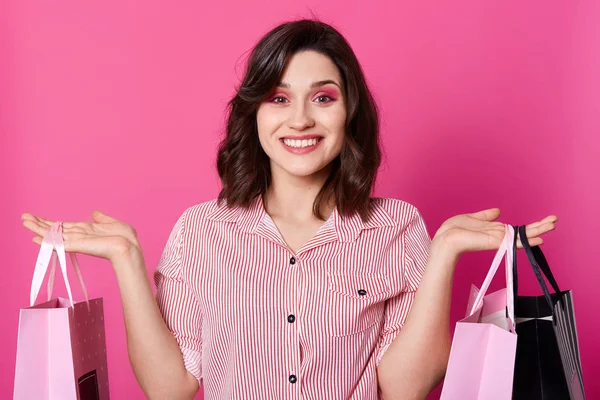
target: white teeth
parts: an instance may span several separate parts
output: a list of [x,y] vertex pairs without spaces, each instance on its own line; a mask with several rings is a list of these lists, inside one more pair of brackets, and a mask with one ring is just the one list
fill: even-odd
[[315,145],[318,141],[318,139],[314,138],[315,139],[310,139],[306,140],[306,139],[302,140],[284,139],[283,142],[288,146],[298,148],[302,148]]

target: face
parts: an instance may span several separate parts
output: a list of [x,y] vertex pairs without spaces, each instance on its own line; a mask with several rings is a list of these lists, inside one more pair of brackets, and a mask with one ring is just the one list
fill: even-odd
[[273,179],[284,174],[300,177],[310,177],[328,171],[328,166],[340,153],[343,146],[346,115],[345,101],[341,76],[336,66],[328,57],[313,51],[303,51],[292,56],[284,70],[279,84],[259,107],[257,111],[257,123],[259,139],[262,147],[270,159]]

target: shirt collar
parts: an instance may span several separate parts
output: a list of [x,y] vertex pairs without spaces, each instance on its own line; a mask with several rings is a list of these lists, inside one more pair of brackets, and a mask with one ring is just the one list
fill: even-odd
[[[372,202],[371,214],[367,222],[363,222],[362,218],[356,213],[351,216],[346,217],[342,217],[339,213],[336,206],[325,224],[332,222],[338,238],[339,242],[351,242],[357,239],[362,230],[396,225],[396,223],[390,215],[374,198]],[[229,208],[224,200],[220,205],[215,202],[214,208],[207,213],[206,218],[212,221],[218,221],[234,223],[243,231],[250,233],[255,233],[260,224],[268,214],[266,212],[260,195],[251,201],[250,205],[246,208],[242,207]]]

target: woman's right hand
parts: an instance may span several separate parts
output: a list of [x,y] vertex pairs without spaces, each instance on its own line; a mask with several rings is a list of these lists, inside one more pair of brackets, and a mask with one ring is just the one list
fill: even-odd
[[[135,229],[128,224],[111,217],[95,209],[92,213],[92,222],[63,222],[63,239],[66,252],[79,253],[106,259],[114,263],[130,256],[140,256],[142,253]],[[30,214],[25,212],[21,217],[24,226],[37,235],[32,241],[40,245],[54,221]]]

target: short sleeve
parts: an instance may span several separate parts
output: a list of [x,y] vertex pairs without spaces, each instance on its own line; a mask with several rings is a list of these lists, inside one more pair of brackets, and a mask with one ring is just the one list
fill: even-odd
[[183,263],[185,252],[185,229],[186,211],[178,219],[170,234],[154,274],[154,280],[157,288],[156,299],[159,309],[167,326],[179,344],[183,357],[185,368],[201,382],[202,375],[201,362],[201,316],[199,302],[183,272]]
[[414,301],[415,295],[421,281],[429,256],[431,241],[425,222],[418,210],[414,208],[410,220],[403,231],[398,237],[396,245],[400,250],[398,260],[400,264],[402,279],[402,286],[400,292],[386,302],[384,318],[384,325],[377,349],[376,364],[379,364],[385,352],[403,327]]

